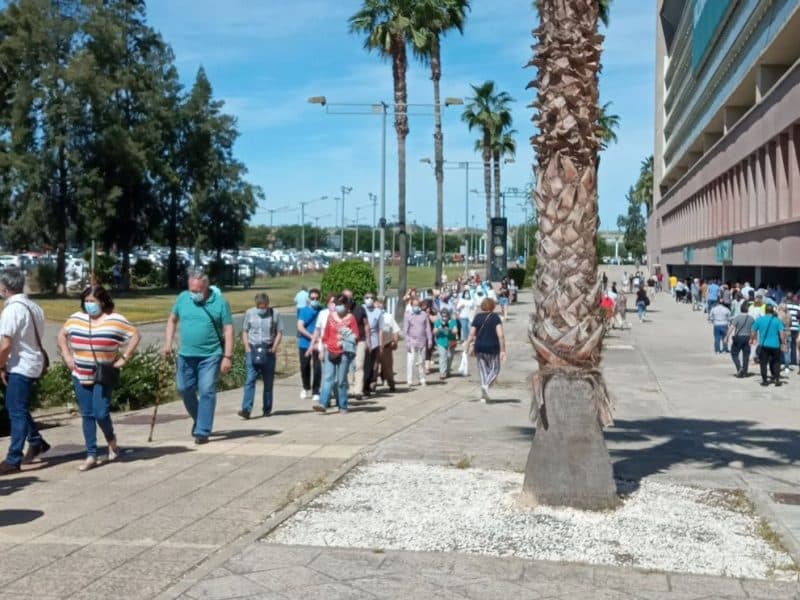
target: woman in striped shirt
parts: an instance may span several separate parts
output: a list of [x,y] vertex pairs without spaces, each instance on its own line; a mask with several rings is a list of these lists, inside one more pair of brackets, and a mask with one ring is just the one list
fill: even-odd
[[[60,332],[58,338],[59,348],[65,363],[71,371],[82,418],[87,457],[80,470],[85,471],[97,465],[97,425],[101,429],[108,443],[108,460],[113,461],[120,454],[110,415],[110,405],[113,387],[94,382],[98,364],[112,364],[119,369],[127,363],[141,340],[138,330],[121,314],[114,312],[114,303],[109,293],[101,286],[86,288],[80,296],[81,310],[71,315]],[[120,355],[121,346],[126,346],[125,352]]]

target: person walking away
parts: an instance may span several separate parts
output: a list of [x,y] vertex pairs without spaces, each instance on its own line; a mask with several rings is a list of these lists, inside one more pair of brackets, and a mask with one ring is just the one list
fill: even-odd
[[[0,476],[18,472],[23,462],[30,462],[50,449],[50,445],[42,437],[30,413],[30,405],[34,383],[44,374],[48,360],[41,343],[41,335],[44,331],[44,314],[41,308],[24,294],[25,274],[17,267],[9,267],[0,274],[0,294],[5,300],[0,320],[0,374],[6,387],[5,404],[10,419],[10,447],[6,458],[0,465]],[[23,449],[27,439],[28,447],[23,455]]]
[[674,294],[674,291],[677,285],[678,281],[678,277],[674,274],[671,274],[669,278],[670,291]]
[[615,301],[614,312],[614,326],[623,330],[631,327],[627,322],[627,298],[626,294],[619,292]]
[[507,282],[505,279],[501,282],[498,295],[499,303],[503,319],[506,319],[508,315],[509,297],[509,291],[507,286]]
[[770,384],[767,375],[768,366],[775,386],[781,386],[780,375],[780,353],[785,343],[785,335],[783,322],[776,317],[774,306],[766,305],[764,316],[758,318],[752,326],[751,343],[758,343],[759,364],[762,378],[761,385],[766,386]]
[[[789,343],[790,347],[790,367],[798,366],[797,348],[798,344],[798,334],[800,331],[800,300],[797,295],[789,294],[786,307],[791,318],[790,335]],[[800,369],[797,373],[800,374]]]
[[365,307],[356,301],[353,291],[349,289],[345,289],[342,293],[348,300],[348,311],[352,314],[356,321],[358,328],[358,342],[354,361],[351,367],[353,371],[353,377],[351,383],[353,392],[352,395],[353,399],[359,399],[362,397],[365,384],[366,364],[369,341],[371,337],[371,333]]
[[299,310],[297,324],[297,335],[301,377],[303,389],[300,394],[300,399],[304,400],[310,397],[314,403],[319,401],[321,378],[321,365],[318,352],[307,353],[311,346],[319,316],[322,310],[321,295],[319,289],[310,289],[309,294],[309,302],[307,306]]
[[413,384],[413,372],[416,367],[419,378],[419,385],[426,386],[425,354],[426,349],[432,345],[432,334],[428,314],[422,311],[419,300],[415,298],[412,301],[410,314],[406,315],[403,327],[403,332],[405,339],[407,355],[406,367],[407,377],[407,384],[410,388]]
[[748,367],[750,356],[750,342],[752,334],[752,329],[755,319],[747,312],[748,306],[746,301],[741,308],[741,312],[732,318],[729,325],[726,342],[731,348],[731,355],[736,371],[736,377],[741,378],[747,377],[748,373]]
[[194,270],[189,273],[188,289],[178,295],[167,322],[163,352],[166,359],[173,355],[173,343],[176,330],[180,325],[180,345],[178,352],[176,369],[177,385],[187,411],[193,421],[192,432],[196,444],[206,444],[212,431],[216,402],[216,387],[219,374],[231,372],[234,347],[234,331],[230,305],[218,289],[210,287],[208,276],[200,270]]
[[501,318],[494,311],[496,304],[492,299],[486,298],[481,303],[480,308],[481,312],[475,315],[472,323],[468,345],[471,349],[469,354],[476,356],[481,383],[481,402],[491,401],[489,391],[500,372],[501,365],[506,359],[505,337]]
[[784,325],[785,337],[785,348],[782,348],[781,356],[782,372],[788,373],[790,370],[790,352],[789,345],[792,320],[785,301],[780,301],[776,310],[776,315]]
[[283,327],[279,313],[269,306],[269,296],[265,293],[260,293],[255,296],[255,306],[246,311],[242,327],[242,341],[246,351],[246,365],[247,373],[243,393],[242,408],[237,414],[244,419],[249,419],[254,407],[255,387],[259,375],[263,380],[262,403],[262,416],[269,417],[273,407],[273,390],[277,355],[283,335]]
[[[325,413],[335,386],[338,406],[341,414],[348,413],[348,376],[351,362],[355,359],[359,330],[356,320],[350,310],[350,298],[342,294],[336,298],[334,311],[328,314],[324,327],[319,334],[324,349],[323,366],[323,379],[319,402],[313,405],[314,410],[321,413]],[[314,349],[310,347],[309,352]]]
[[380,356],[383,350],[384,311],[376,306],[375,293],[366,293],[364,305],[366,312],[370,335],[368,342],[368,348],[366,353],[363,395],[369,397],[377,388],[377,375]]
[[443,308],[440,312],[439,317],[434,325],[433,334],[435,338],[438,352],[439,372],[440,379],[445,379],[449,376],[452,362],[453,354],[457,338],[457,324],[455,319],[451,319],[451,314],[448,308]]
[[[81,412],[83,433],[86,446],[87,457],[80,467],[81,472],[97,466],[97,426],[101,430],[108,444],[108,461],[116,460],[120,452],[110,415],[110,408],[113,390],[119,378],[119,371],[131,358],[141,339],[139,332],[124,316],[114,311],[115,305],[109,293],[100,285],[83,290],[80,299],[81,310],[72,314],[61,329],[58,338],[58,345],[65,363],[71,372],[78,403]],[[126,350],[120,357],[120,349],[124,345]]]
[[[393,316],[387,312],[383,312],[383,333],[382,337],[383,347],[379,355],[380,361],[380,376],[383,382],[387,384],[391,392],[395,391],[396,387],[394,375],[394,352],[397,348],[400,337],[401,330]],[[376,308],[385,311],[385,298],[376,299]]]
[[639,321],[643,323],[647,315],[647,307],[650,303],[646,290],[640,286],[636,293],[636,303]]
[[728,353],[727,335],[730,323],[731,315],[730,310],[725,304],[719,303],[713,306],[709,314],[712,326],[714,343],[714,350],[716,354],[724,353]]

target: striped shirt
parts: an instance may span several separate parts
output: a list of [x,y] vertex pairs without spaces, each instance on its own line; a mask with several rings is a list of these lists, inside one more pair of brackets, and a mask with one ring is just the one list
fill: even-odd
[[787,303],[786,306],[787,311],[791,317],[791,331],[800,331],[800,305],[792,303]]
[[92,321],[85,312],[75,312],[66,322],[64,326],[75,361],[75,368],[72,373],[80,382],[93,382],[97,363],[112,363],[116,360],[120,346],[125,345],[137,330],[125,317],[118,313],[106,314]]

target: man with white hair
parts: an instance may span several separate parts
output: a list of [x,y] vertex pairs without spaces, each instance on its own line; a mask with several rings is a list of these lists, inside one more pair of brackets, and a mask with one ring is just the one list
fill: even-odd
[[[30,413],[30,403],[34,384],[44,371],[48,360],[41,343],[41,334],[44,330],[44,314],[41,308],[24,294],[25,277],[23,272],[15,267],[8,267],[0,276],[0,295],[6,300],[0,319],[0,370],[3,382],[7,385],[5,403],[9,415],[11,428],[11,442],[6,460],[0,463],[0,476],[20,471],[22,462],[29,462],[50,449],[49,444],[42,438]],[[27,438],[28,451],[23,456],[23,448]]]
[[231,371],[234,348],[234,338],[233,323],[230,305],[218,289],[210,287],[208,276],[198,269],[189,274],[188,289],[179,294],[167,322],[163,352],[166,358],[172,354],[174,335],[180,322],[180,345],[177,358],[177,386],[187,411],[193,420],[192,434],[197,445],[207,443],[212,430],[216,403],[216,386],[219,373],[227,373]]

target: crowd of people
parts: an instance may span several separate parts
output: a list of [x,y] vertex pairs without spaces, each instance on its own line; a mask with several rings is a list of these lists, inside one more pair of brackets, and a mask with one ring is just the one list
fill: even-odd
[[[389,392],[397,391],[394,354],[404,343],[407,387],[425,386],[432,372],[442,380],[450,378],[455,356],[461,354],[458,373],[468,375],[470,355],[476,357],[480,379],[480,400],[485,402],[507,356],[503,323],[518,291],[512,281],[505,280],[496,286],[474,275],[421,293],[411,289],[405,298],[405,314],[400,325],[385,308],[385,300],[371,291],[359,300],[349,288],[323,299],[319,289],[301,290],[296,297],[297,343],[301,383],[300,399],[310,399],[313,411],[324,414],[333,406],[343,415],[349,411],[349,400],[370,397],[384,385]],[[66,320],[58,335],[58,349],[71,374],[80,411],[86,456],[79,469],[86,472],[99,464],[97,432],[98,426],[107,444],[106,461],[114,461],[121,453],[111,416],[111,399],[121,373],[142,340],[138,329],[116,309],[109,290],[100,285],[90,285],[79,295],[79,309]],[[163,356],[176,359],[176,386],[192,422],[191,435],[197,445],[207,443],[213,431],[218,377],[233,367],[235,336],[232,310],[220,289],[211,286],[207,275],[198,270],[188,274],[188,289],[178,295],[166,323]],[[0,318],[0,374],[7,387],[5,401],[11,424],[10,447],[6,458],[0,465],[0,475],[15,473],[50,449],[31,416],[30,405],[34,384],[48,370],[49,358],[41,340],[45,323],[43,310],[25,294],[25,274],[11,267],[0,274],[0,296],[6,300]],[[268,294],[258,293],[243,319],[241,339],[246,351],[247,372],[238,416],[249,420],[255,408],[256,380],[263,379],[261,413],[266,418],[273,412],[276,357],[284,337],[283,316],[270,305]]]
[[716,279],[702,280],[698,278],[688,278],[682,281],[673,275],[669,280],[672,293],[676,302],[690,304],[693,311],[703,312],[711,326],[714,353],[722,355],[730,355],[736,371],[736,377],[742,378],[750,376],[749,367],[751,362],[758,364],[761,377],[761,386],[782,385],[781,376],[793,370],[798,364],[798,333],[800,329],[800,296],[785,292],[780,285],[754,287],[748,282],[722,282]]

